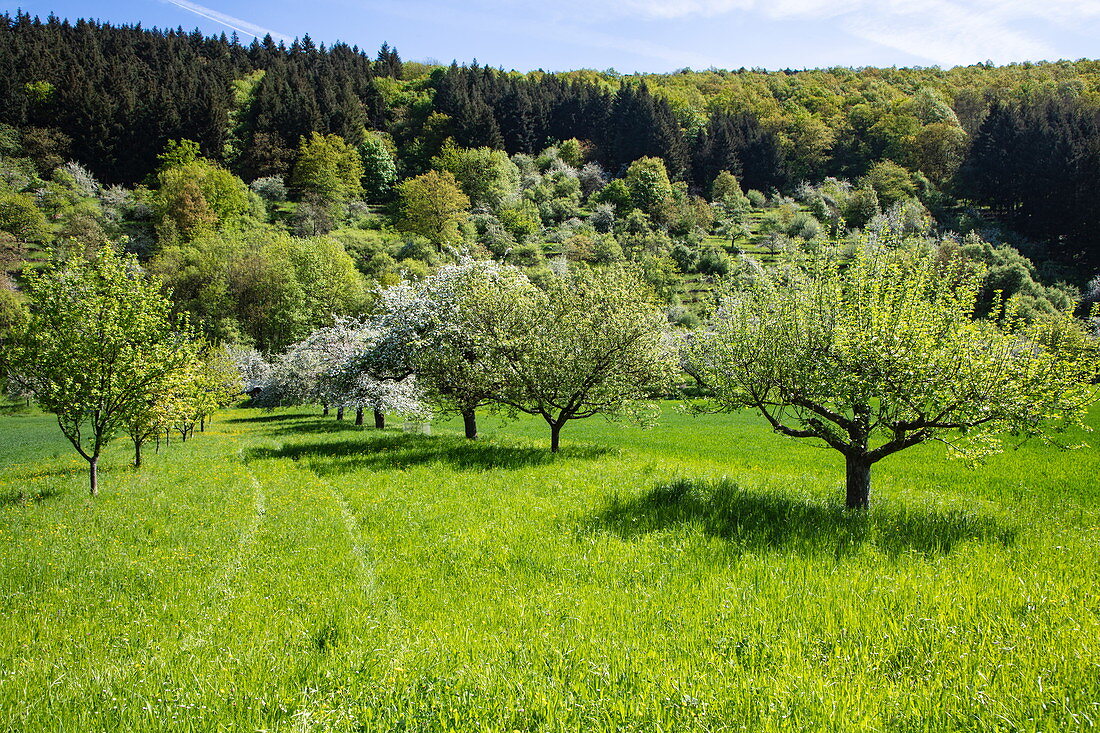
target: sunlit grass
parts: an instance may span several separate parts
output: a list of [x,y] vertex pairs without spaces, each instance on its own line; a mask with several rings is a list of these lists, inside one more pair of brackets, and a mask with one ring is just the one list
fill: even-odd
[[25,731],[218,730],[562,730],[1070,730],[1100,725],[1100,461],[1095,447],[1069,453],[1029,443],[972,471],[927,445],[876,465],[870,517],[854,516],[841,508],[842,462],[837,454],[774,436],[752,415],[691,417],[669,410],[654,431],[591,420],[566,425],[561,455],[550,456],[545,423],[482,418],[482,442],[467,444],[454,422],[434,425],[434,434],[358,428],[307,412],[234,411],[185,444],[175,443],[134,472],[124,443],[108,452],[99,500],[87,498],[83,466],[46,415],[0,417],[0,729]]

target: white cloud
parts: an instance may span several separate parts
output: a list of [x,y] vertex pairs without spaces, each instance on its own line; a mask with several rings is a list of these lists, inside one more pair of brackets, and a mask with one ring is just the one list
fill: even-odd
[[1011,26],[994,13],[984,13],[960,3],[947,0],[923,0],[916,2],[894,0],[866,12],[853,13],[842,19],[841,26],[854,36],[945,65],[967,64],[992,59],[1002,62],[1027,59],[1037,60],[1051,56],[1052,50],[1040,40]]
[[1036,26],[1048,25],[1067,30],[1081,30],[1081,25],[1100,19],[1100,0],[608,0],[602,3],[576,4],[576,11],[599,17],[628,17],[657,20],[712,18],[728,15],[753,16],[773,21],[785,20],[835,22],[837,28],[851,36],[943,65],[967,64],[990,59],[1000,61],[1037,60],[1059,56],[1036,34]]
[[[453,6],[426,5],[404,2],[386,2],[375,5],[371,9],[394,16],[421,22],[430,22],[450,27],[471,29],[481,32],[490,31],[511,36],[536,39],[591,48],[608,49],[663,62],[675,67],[691,66],[702,68],[718,65],[718,59],[698,53],[647,40],[629,37],[587,28],[577,22],[549,21],[524,14],[519,18],[514,14],[499,12],[473,12],[458,9]],[[579,16],[569,16],[575,20]]]
[[271,35],[274,39],[288,42],[292,40],[289,36],[263,27],[187,0],[163,0],[166,2],[187,11],[213,21],[245,35],[257,38],[261,38],[266,35]]

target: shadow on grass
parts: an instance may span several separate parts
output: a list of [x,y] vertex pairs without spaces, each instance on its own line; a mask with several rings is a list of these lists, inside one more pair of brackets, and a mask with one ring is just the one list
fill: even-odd
[[272,413],[250,417],[227,418],[224,422],[231,423],[261,424],[270,423],[277,423],[293,421],[306,421],[320,417],[319,415],[315,415],[303,413],[288,413],[276,414]]
[[369,426],[365,425],[359,426],[355,425],[353,420],[339,421],[327,419],[323,420],[310,420],[297,423],[283,423],[271,428],[268,434],[275,435],[291,435],[324,434],[351,431],[374,430],[373,425]]
[[17,505],[26,506],[34,503],[36,504],[49,499],[59,496],[61,492],[55,488],[49,487],[44,488],[32,491],[22,490],[11,490],[0,492],[0,506],[8,506]]
[[616,498],[593,520],[595,527],[629,538],[683,524],[698,524],[707,535],[721,537],[740,549],[790,549],[811,553],[825,553],[841,557],[852,553],[869,544],[893,557],[910,551],[925,554],[948,554],[959,542],[978,541],[1009,546],[1015,542],[1017,531],[989,517],[961,511],[941,511],[882,505],[864,513],[848,510],[840,503],[821,503],[781,493],[762,493],[745,490],[730,480],[707,482],[682,479],[659,485],[645,495],[628,501]]
[[545,448],[503,445],[448,436],[428,436],[414,433],[400,434],[363,431],[360,438],[318,443],[298,443],[275,448],[259,448],[245,453],[248,460],[282,458],[307,462],[311,470],[320,475],[343,473],[361,470],[399,470],[419,465],[445,463],[457,470],[513,469],[551,464],[559,458],[596,458],[608,453],[608,449],[597,447],[565,447],[556,455]]

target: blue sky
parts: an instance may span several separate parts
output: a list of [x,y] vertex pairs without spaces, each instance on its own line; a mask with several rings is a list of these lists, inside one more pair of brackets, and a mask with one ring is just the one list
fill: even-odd
[[340,40],[373,50],[387,40],[405,59],[468,62],[475,59],[490,65],[519,70],[616,69],[620,71],[669,71],[679,68],[791,68],[841,66],[939,65],[946,67],[990,60],[1000,63],[1100,56],[1100,0],[552,0],[465,0],[459,3],[422,0],[272,0],[262,3],[222,0],[105,0],[93,4],[71,0],[33,0],[20,5],[25,12],[45,16],[51,12],[72,19],[83,17],[149,26],[197,28],[213,33],[235,29],[246,42],[252,33],[290,39],[308,33],[317,43]]

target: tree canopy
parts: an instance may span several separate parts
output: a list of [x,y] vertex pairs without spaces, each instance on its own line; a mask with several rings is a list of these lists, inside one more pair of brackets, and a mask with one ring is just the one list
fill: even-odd
[[977,458],[999,448],[998,435],[1010,431],[1023,435],[1046,436],[1061,423],[1077,423],[1096,395],[1097,348],[1068,311],[1028,324],[1017,317],[1010,301],[999,319],[974,319],[981,277],[959,259],[941,259],[933,249],[892,249],[874,243],[858,249],[850,261],[835,250],[824,250],[803,267],[790,266],[764,272],[726,291],[706,329],[691,342],[687,354],[688,371],[714,396],[710,407],[729,410],[749,407],[760,411],[776,431],[792,437],[815,439],[845,455],[848,507],[868,507],[871,465],[893,453],[930,440],[942,441],[957,452]]
[[132,415],[145,407],[168,376],[185,367],[195,352],[192,343],[171,316],[171,304],[161,291],[161,282],[143,275],[132,258],[118,256],[111,248],[103,248],[89,260],[75,259],[56,264],[29,280],[30,317],[19,364],[25,388],[44,409],[55,414],[64,435],[89,465],[91,495],[98,494],[98,461],[102,451]]

